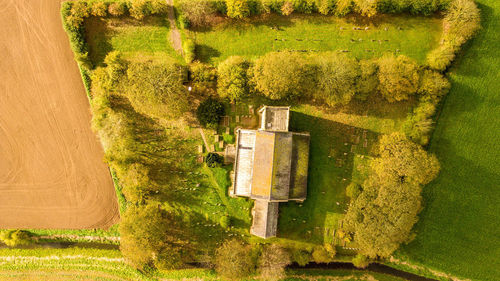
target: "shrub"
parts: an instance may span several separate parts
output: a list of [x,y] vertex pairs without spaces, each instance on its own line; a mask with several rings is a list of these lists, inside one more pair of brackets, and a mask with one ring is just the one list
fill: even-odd
[[217,87],[218,85],[218,94],[223,98],[228,98],[232,101],[236,101],[248,95],[248,78],[247,73],[249,66],[249,64],[244,58],[236,56],[232,56],[227,59],[219,65],[217,70],[218,76]]
[[126,73],[127,67],[127,63],[122,57],[121,53],[118,51],[112,51],[106,55],[104,62],[107,66],[106,69],[107,70],[112,87],[115,88]]
[[263,94],[267,97],[274,100],[285,99],[293,99],[302,96],[314,87],[314,75],[311,67],[304,58],[296,53],[290,52],[271,52],[261,57],[256,61],[252,71],[252,82],[255,86],[255,89]]
[[291,263],[290,255],[287,250],[280,246],[275,244],[265,246],[259,259],[259,270],[261,278],[265,280],[278,280],[285,276],[285,267]]
[[358,268],[366,268],[370,263],[367,257],[361,254],[357,254],[352,260],[353,265]]
[[328,15],[332,10],[334,10],[335,5],[335,1],[333,0],[318,0],[317,3],[318,8],[318,12],[324,15]]
[[441,97],[447,94],[451,86],[449,81],[441,74],[435,71],[428,70],[424,70],[420,78],[418,93],[422,96],[423,100],[428,101],[432,101],[435,103],[439,101]]
[[182,84],[183,80],[182,72],[179,66],[171,63],[165,63],[153,64],[150,62],[131,63],[127,70],[127,87],[125,87],[125,94],[130,101],[135,110],[151,117],[166,119],[173,119],[181,117],[188,107],[188,99],[187,92]]
[[352,11],[352,0],[339,0],[336,2],[335,9],[335,14],[339,16],[343,16],[348,14],[348,13]]
[[141,20],[145,17],[151,15],[152,11],[151,6],[151,2],[147,0],[134,0],[130,2],[129,6],[129,10],[130,16],[131,16],[136,19]]
[[250,12],[247,0],[226,0],[227,14],[230,18],[238,18],[240,19],[246,17],[250,15]]
[[255,268],[255,264],[251,256],[251,249],[249,245],[245,245],[241,242],[237,240],[233,239],[225,242],[216,250],[215,257],[215,269],[218,274],[222,277],[232,279],[236,279],[248,277],[253,272]]
[[185,58],[186,63],[190,63],[194,61],[195,57],[195,49],[196,47],[194,41],[190,39],[189,39],[184,40],[182,47],[183,45],[184,60]]
[[285,1],[282,7],[281,8],[281,12],[282,14],[287,16],[293,13],[294,9],[293,3],[290,1]]
[[225,110],[223,103],[218,100],[212,98],[208,98],[199,105],[196,112],[197,118],[201,125],[205,127],[215,128],[218,124],[222,115],[224,115]]
[[456,51],[454,47],[449,44],[444,44],[429,52],[426,59],[429,66],[429,67],[438,71],[444,71],[449,65],[453,60],[455,57],[455,53]]
[[359,195],[362,191],[361,187],[359,184],[352,182],[347,186],[346,191],[346,195],[352,199],[350,200],[355,200]]
[[206,158],[205,161],[208,167],[213,168],[220,166],[223,162],[224,159],[223,156],[222,156],[217,153],[209,152],[211,153],[208,153]]
[[128,202],[140,202],[147,198],[151,194],[159,189],[157,185],[151,181],[149,176],[150,172],[149,168],[142,164],[138,163],[134,163],[130,165],[127,165],[125,169],[116,169],[117,174],[121,184],[123,188],[123,193],[126,198]]
[[390,102],[400,101],[408,99],[409,97],[417,92],[419,79],[417,64],[413,61],[405,56],[399,56],[397,57],[390,55],[389,56],[385,56],[379,59],[379,70],[378,74],[379,80],[379,88],[382,95]]
[[99,17],[103,17],[107,16],[107,4],[104,2],[94,2],[91,7],[91,14],[94,16]]
[[6,245],[10,247],[14,247],[32,244],[33,243],[33,239],[32,237],[34,236],[31,232],[23,230],[2,230],[4,231],[0,231],[0,241],[1,241]]
[[231,222],[230,217],[226,215],[225,215],[221,217],[220,221],[220,225],[223,229],[227,229],[230,226]]
[[90,15],[89,8],[86,2],[80,1],[75,1],[77,2],[73,2],[71,6],[70,13],[66,18],[66,20],[67,24],[74,28],[79,28],[82,24],[85,18],[89,16]]
[[112,2],[114,3],[110,3],[108,7],[108,13],[113,16],[123,16],[128,10],[128,8],[124,2]]
[[216,11],[215,6],[213,1],[207,0],[200,0],[196,1],[190,0],[183,0],[180,4],[183,16],[186,18],[190,25],[195,26],[203,26],[208,24],[210,18],[214,15]]
[[318,246],[314,248],[312,255],[314,262],[319,263],[328,263],[332,261],[332,258],[326,249],[322,246]]
[[354,0],[355,10],[363,16],[371,17],[377,14],[377,0]]
[[369,95],[375,93],[377,90],[379,85],[378,74],[378,63],[374,60],[362,60],[359,62],[360,66],[361,75],[358,81],[357,86],[358,92],[354,97],[361,100],[365,100]]
[[292,260],[298,264],[300,266],[304,266],[308,264],[311,260],[311,255],[309,252],[297,249],[295,249],[292,253]]
[[422,145],[426,145],[429,140],[429,135],[432,129],[433,121],[431,117],[435,114],[436,106],[434,103],[427,101],[421,101],[417,107],[413,109],[413,112],[409,115],[405,121],[402,126],[403,131],[409,139],[413,141]]
[[348,104],[357,91],[356,88],[356,83],[361,73],[358,62],[354,59],[352,59],[344,55],[332,54],[331,55],[319,57],[318,83],[318,87],[316,95],[323,100],[330,106],[334,106],[338,104],[344,105]]

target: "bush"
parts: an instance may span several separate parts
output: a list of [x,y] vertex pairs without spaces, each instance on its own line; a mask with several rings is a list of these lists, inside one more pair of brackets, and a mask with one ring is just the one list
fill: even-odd
[[229,98],[233,102],[239,100],[244,97],[248,96],[248,79],[247,72],[249,67],[249,63],[243,58],[238,56],[232,56],[227,59],[219,65],[217,70],[218,76],[218,94],[223,98]]
[[91,14],[94,16],[99,17],[103,17],[107,16],[107,10],[108,8],[106,3],[104,2],[94,2],[91,7]]
[[377,14],[377,1],[375,0],[354,0],[355,10],[360,14],[363,16],[371,17]]
[[180,3],[180,9],[181,7],[183,17],[190,23],[186,26],[202,26],[207,25],[210,21],[210,17],[214,16],[216,12],[215,6],[213,1],[207,0],[199,0],[195,1],[191,0],[185,0]]
[[105,56],[104,62],[107,66],[106,69],[113,89],[114,88],[115,88],[121,80],[126,73],[127,67],[128,67],[127,62],[123,59],[122,54],[118,51],[112,51]]
[[108,13],[113,16],[121,16],[125,15],[126,12],[128,12],[128,8],[124,2],[112,2],[114,3],[110,3],[108,7]]
[[357,254],[352,260],[353,265],[358,268],[362,268],[362,269],[367,267],[370,263],[367,257],[361,254]]
[[390,55],[389,56],[385,56],[379,59],[379,70],[378,74],[379,80],[379,88],[382,95],[390,102],[406,100],[412,95],[417,92],[419,80],[418,69],[418,65],[413,61],[405,56],[399,56],[397,57]]
[[149,173],[150,175],[150,169],[144,165],[139,163],[135,163],[126,166],[124,170],[120,168],[115,169],[123,189],[123,193],[126,198],[128,202],[141,202],[154,192],[159,190],[158,186],[150,180]]
[[285,267],[291,263],[290,255],[287,250],[280,246],[275,244],[265,246],[259,259],[259,270],[261,278],[265,280],[278,280],[285,276]]
[[168,8],[166,1],[162,0],[151,0],[150,5],[151,14],[156,15],[163,15],[167,14]]
[[183,85],[183,78],[181,68],[175,64],[169,63],[163,63],[153,64],[150,62],[131,63],[127,70],[127,87],[125,87],[125,94],[136,111],[151,117],[165,119],[175,119],[181,117],[186,111],[188,107],[188,99],[187,92]]
[[197,109],[196,115],[198,120],[202,126],[206,127],[215,128],[218,124],[220,120],[221,116],[223,116],[225,111],[223,103],[217,100],[212,98],[208,98],[208,99],[202,102]]
[[267,97],[274,100],[287,99],[293,99],[302,96],[309,91],[314,88],[314,73],[312,68],[303,57],[296,53],[290,52],[271,52],[259,58],[252,69],[252,82],[255,86],[255,89],[263,94]]
[[196,55],[195,50],[196,47],[194,41],[190,39],[185,39],[182,46],[183,47],[184,57],[186,63],[190,63],[194,61]]
[[295,249],[292,253],[292,260],[298,264],[300,266],[304,266],[308,264],[311,260],[311,255],[309,252],[297,249]]
[[66,24],[76,29],[80,28],[85,18],[89,16],[90,14],[89,8],[86,2],[80,1],[75,1],[77,2],[72,2],[72,5],[69,5],[70,9],[69,13],[66,17]]
[[444,44],[429,52],[426,59],[428,66],[433,69],[439,71],[444,71],[454,59],[456,50],[454,47],[449,44]]
[[426,145],[429,140],[429,135],[432,129],[433,122],[432,117],[434,114],[436,109],[436,105],[432,102],[426,101],[421,100],[417,107],[413,109],[413,111],[407,118],[403,124],[402,129],[406,136],[411,140],[422,145]]
[[344,55],[335,54],[331,54],[319,57],[318,86],[316,96],[323,100],[330,106],[334,106],[338,104],[345,105],[349,103],[357,91],[356,86],[358,79],[361,74],[359,65],[357,61]]
[[139,20],[142,20],[143,18],[152,14],[152,11],[151,2],[147,0],[134,0],[130,2],[129,7],[129,12],[132,17]]
[[360,185],[356,183],[352,182],[347,186],[346,190],[346,194],[351,200],[355,200],[359,195],[362,191],[362,189]]
[[319,263],[328,263],[332,261],[332,257],[326,249],[322,246],[318,246],[314,248],[312,255],[314,262]]
[[205,161],[208,167],[213,168],[217,167],[223,164],[223,160],[224,160],[223,156],[222,156],[217,153],[211,152],[209,153],[208,153],[206,158]]
[[2,230],[4,231],[0,231],[0,241],[1,241],[6,245],[10,247],[14,247],[28,245],[33,243],[33,236],[34,236],[31,232],[23,230]]
[[240,19],[246,17],[250,15],[250,11],[247,0],[226,0],[227,14],[230,18],[236,18]]
[[225,215],[221,217],[220,222],[220,226],[224,229],[228,229],[229,225],[230,227],[231,221],[231,220],[229,216]]
[[215,269],[218,274],[222,277],[230,279],[236,279],[243,278],[247,277],[254,272],[255,268],[255,264],[252,259],[250,246],[245,245],[241,242],[234,239],[229,241],[224,242],[216,251],[215,256]]

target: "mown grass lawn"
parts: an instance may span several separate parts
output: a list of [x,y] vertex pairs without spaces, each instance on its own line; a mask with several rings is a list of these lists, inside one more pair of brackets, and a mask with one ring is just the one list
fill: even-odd
[[150,16],[141,21],[129,17],[113,18],[98,18],[92,17],[86,20],[85,24],[86,32],[86,40],[89,46],[89,56],[94,65],[98,66],[103,63],[105,56],[112,51],[118,51],[122,52],[125,58],[132,60],[143,60],[147,59],[168,60],[174,59],[178,62],[183,62],[182,58],[173,48],[169,40],[170,32],[169,24],[166,18],[155,16]]
[[[286,50],[309,51],[313,52],[320,51],[345,50],[354,57],[361,58],[379,57],[386,52],[406,55],[420,62],[424,61],[427,53],[437,46],[442,30],[440,18],[402,15],[395,16],[383,15],[368,19],[361,19],[354,17],[339,18],[316,15],[294,15],[287,17],[274,14],[270,14],[255,18],[235,21],[228,20],[211,28],[186,31],[187,35],[196,41],[198,59],[203,62],[217,63],[232,55],[238,55],[253,59],[272,51]],[[357,27],[363,30],[352,30]],[[368,30],[363,29],[368,26]]]
[[425,207],[415,228],[418,235],[414,241],[400,250],[399,256],[412,262],[461,277],[476,280],[500,280],[500,166],[498,162],[500,158],[500,100],[499,96],[500,66],[500,2],[493,0],[477,0],[482,16],[482,28],[477,37],[465,47],[463,54],[455,63],[450,74],[452,88],[446,99],[429,147],[430,151],[436,154],[441,164],[441,175],[432,183],[424,188]]

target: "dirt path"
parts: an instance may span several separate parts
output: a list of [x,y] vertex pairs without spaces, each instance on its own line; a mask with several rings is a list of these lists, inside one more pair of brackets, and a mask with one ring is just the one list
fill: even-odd
[[0,86],[0,228],[65,228],[72,229],[109,227],[119,219],[117,199],[107,165],[103,161],[103,152],[99,141],[91,130],[89,105],[76,64],[69,46],[68,38],[62,28],[60,13],[60,0],[0,0]]
[[181,54],[183,54],[182,45],[181,35],[176,25],[175,16],[173,6],[173,0],[166,0],[167,3],[169,8],[168,9],[168,18],[170,25],[171,30],[170,35],[170,40],[174,49]]

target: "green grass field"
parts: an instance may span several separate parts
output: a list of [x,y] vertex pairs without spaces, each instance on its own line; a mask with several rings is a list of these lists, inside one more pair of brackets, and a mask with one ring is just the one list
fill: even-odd
[[442,167],[440,177],[424,189],[425,207],[415,228],[418,234],[414,241],[401,249],[399,256],[412,262],[461,277],[476,280],[500,280],[500,166],[497,162],[500,158],[500,100],[498,91],[500,78],[500,32],[500,2],[493,0],[477,0],[482,16],[482,28],[477,37],[464,48],[463,55],[455,62],[450,74],[452,84],[452,88],[446,99],[430,145],[430,151],[437,155]]
[[86,20],[85,24],[86,32],[86,39],[89,46],[89,57],[95,66],[99,66],[110,51],[118,51],[122,52],[126,59],[137,60],[151,59],[166,60],[174,59],[179,62],[183,61],[181,56],[175,52],[171,45],[169,40],[170,32],[169,24],[166,18],[154,16],[139,21],[129,17],[115,18],[98,18],[92,17]]
[[[263,55],[269,52],[287,49],[301,51],[317,51],[348,50],[350,54],[358,58],[365,58],[378,57],[387,52],[403,54],[422,62],[425,60],[426,54],[436,46],[441,34],[441,19],[434,17],[396,16],[381,15],[369,20],[364,19],[360,20],[353,17],[341,18],[316,15],[294,15],[287,17],[273,14],[256,18],[237,21],[228,20],[212,28],[186,32],[189,37],[194,38],[197,45],[197,57],[201,62],[217,63],[232,55],[239,55],[252,59]],[[352,30],[356,27],[362,27],[363,30]],[[369,30],[364,30],[366,26]]]

